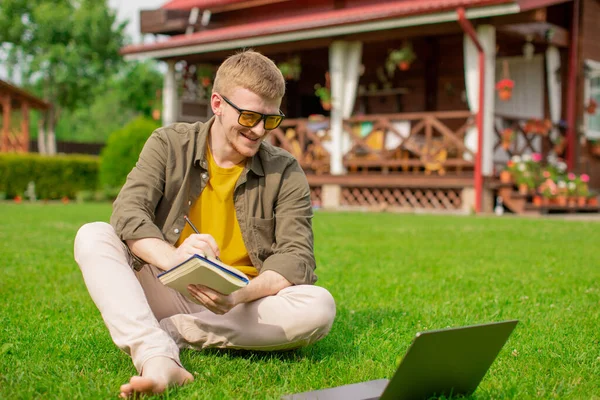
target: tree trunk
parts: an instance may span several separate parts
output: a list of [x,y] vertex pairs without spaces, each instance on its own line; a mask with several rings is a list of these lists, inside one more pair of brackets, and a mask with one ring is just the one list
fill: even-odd
[[48,155],[56,155],[56,143],[55,130],[56,120],[55,109],[51,108],[48,114],[49,118],[48,120],[48,124],[47,145]]
[[46,119],[45,115],[42,115],[38,121],[38,136],[37,140],[38,144],[38,152],[41,154],[47,154],[46,141],[45,119]]

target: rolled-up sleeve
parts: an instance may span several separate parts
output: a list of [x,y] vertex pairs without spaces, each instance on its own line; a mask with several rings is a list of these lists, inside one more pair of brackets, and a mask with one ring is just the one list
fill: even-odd
[[122,241],[146,238],[156,238],[165,239],[159,227],[154,223],[156,206],[164,194],[167,154],[167,143],[164,130],[160,129],[153,132],[143,147],[136,165],[129,174],[125,183],[113,205],[113,212],[109,221]]
[[280,274],[293,284],[313,284],[318,279],[314,272],[316,265],[314,255],[314,240],[312,226],[312,220],[313,214],[310,195],[310,189],[305,174],[295,159],[283,172],[274,212],[275,216],[275,242],[272,248],[274,253],[264,261],[261,271],[272,270]]

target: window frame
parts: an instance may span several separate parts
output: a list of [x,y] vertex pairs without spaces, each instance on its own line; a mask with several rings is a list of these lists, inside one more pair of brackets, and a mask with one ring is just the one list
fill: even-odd
[[[584,88],[584,107],[586,107],[589,99],[593,95],[600,97],[600,82],[596,87],[592,87],[592,79],[596,78],[600,80],[600,62],[592,60],[585,60],[585,71],[586,69]],[[591,117],[584,109],[583,128],[586,138],[596,140],[600,140],[600,130],[592,130],[590,127]],[[600,103],[598,108],[593,118],[600,118]]]

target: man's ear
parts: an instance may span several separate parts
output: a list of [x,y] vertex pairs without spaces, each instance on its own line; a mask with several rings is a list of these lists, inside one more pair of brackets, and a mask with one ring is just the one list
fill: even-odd
[[221,116],[222,112],[223,102],[221,98],[218,94],[213,92],[211,95],[211,99],[210,100],[212,111],[214,115]]

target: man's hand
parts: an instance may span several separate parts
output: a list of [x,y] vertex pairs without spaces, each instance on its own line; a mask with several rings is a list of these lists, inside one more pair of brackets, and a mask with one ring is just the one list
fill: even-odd
[[205,286],[199,285],[188,285],[188,290],[192,296],[209,310],[216,314],[221,315],[225,314],[238,304],[237,303],[235,292],[229,295],[224,295]]
[[208,234],[192,234],[173,252],[173,256],[170,267],[173,267],[186,260],[195,254],[214,258],[220,256],[220,250],[214,238]]

